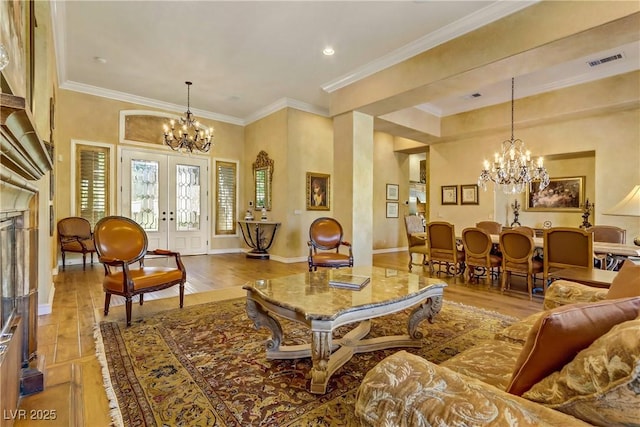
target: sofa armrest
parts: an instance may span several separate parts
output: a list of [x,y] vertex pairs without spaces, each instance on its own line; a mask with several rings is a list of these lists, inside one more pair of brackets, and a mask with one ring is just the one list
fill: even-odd
[[404,351],[400,351],[382,361],[367,373],[357,392],[355,412],[364,426],[390,425],[399,426],[432,425],[480,425],[555,426],[560,425],[583,426],[589,425],[575,418],[514,395],[509,394],[492,386],[432,363],[420,357]]
[[605,288],[596,288],[575,282],[564,280],[556,280],[546,289],[544,300],[543,309],[547,310],[568,304],[577,303],[596,302],[605,299],[609,290]]

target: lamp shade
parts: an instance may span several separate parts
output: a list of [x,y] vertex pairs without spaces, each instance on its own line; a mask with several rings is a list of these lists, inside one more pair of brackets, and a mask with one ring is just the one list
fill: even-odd
[[635,186],[626,197],[610,209],[603,214],[609,215],[630,216],[640,216],[640,185],[635,185]]

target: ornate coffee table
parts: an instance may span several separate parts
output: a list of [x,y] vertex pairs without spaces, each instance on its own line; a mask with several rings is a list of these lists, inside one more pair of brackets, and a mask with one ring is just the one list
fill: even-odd
[[[312,357],[311,381],[310,392],[318,394],[325,393],[329,377],[355,354],[365,352],[398,347],[420,347],[423,335],[418,330],[418,324],[426,318],[431,322],[442,306],[443,289],[447,286],[442,280],[426,278],[412,273],[375,267],[356,267],[336,270],[325,270],[251,282],[242,287],[247,291],[247,313],[257,329],[264,326],[271,331],[271,337],[266,344],[267,359],[291,359]],[[400,335],[363,339],[370,331],[371,319],[403,310],[415,306],[408,319],[407,335]],[[281,317],[305,324],[310,328],[311,344],[283,346],[283,328],[275,316]],[[343,273],[370,277],[370,282],[358,291],[330,286],[329,281]],[[339,339],[333,340],[332,332],[341,325],[359,323],[356,327]]]

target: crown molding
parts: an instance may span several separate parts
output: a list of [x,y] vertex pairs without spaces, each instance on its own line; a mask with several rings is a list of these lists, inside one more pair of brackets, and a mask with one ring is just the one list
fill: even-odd
[[249,124],[254,122],[278,111],[284,108],[292,108],[306,112],[327,117],[329,117],[329,110],[310,104],[290,98],[282,98],[265,107],[260,109],[245,118],[245,124]]
[[[106,89],[71,81],[67,81],[60,85],[60,88],[105,98],[128,102],[169,111],[180,113],[184,113],[185,109],[185,105],[180,105],[169,103],[116,91]],[[241,126],[245,125],[245,121],[239,118],[198,109],[190,108],[193,114],[200,117]]]
[[530,0],[526,1],[498,1],[468,16],[416,40],[351,72],[322,85],[323,90],[330,93],[349,85],[373,74],[410,58],[469,32],[537,3],[540,0]]

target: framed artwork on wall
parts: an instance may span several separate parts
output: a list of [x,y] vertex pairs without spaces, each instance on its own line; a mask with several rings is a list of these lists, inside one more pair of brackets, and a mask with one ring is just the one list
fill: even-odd
[[386,205],[386,217],[389,218],[398,218],[399,216],[399,203],[397,202],[387,202]]
[[584,201],[584,186],[585,176],[577,177],[565,177],[551,178],[548,186],[542,190],[539,189],[539,182],[533,182],[530,189],[528,185],[526,188],[526,206],[525,210],[530,211],[581,211]]
[[386,199],[389,200],[399,200],[399,185],[397,184],[386,184]]
[[461,185],[460,193],[461,199],[461,205],[479,205],[478,194],[478,185],[474,184],[469,185]]
[[326,174],[311,172],[306,172],[306,210],[330,210],[330,175]]
[[441,200],[442,198],[441,205],[458,205],[457,194],[457,185],[447,185],[445,186],[441,186]]

